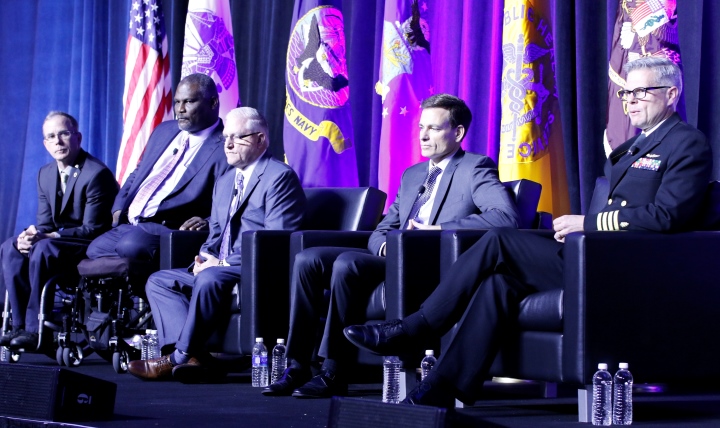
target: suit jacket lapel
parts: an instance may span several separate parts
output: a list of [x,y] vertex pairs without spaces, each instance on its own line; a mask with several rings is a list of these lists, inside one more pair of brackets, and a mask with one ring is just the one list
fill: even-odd
[[265,152],[258,162],[248,182],[244,187],[245,187],[240,203],[236,212],[237,215],[242,212],[246,208],[249,196],[251,195],[261,180],[270,158],[270,154],[267,152]]
[[451,182],[453,175],[464,155],[464,151],[460,148],[451,159],[442,175],[441,181],[437,190],[435,197],[433,201],[433,205],[429,219],[429,224],[435,224],[439,210],[445,198]]
[[196,155],[191,162],[175,187],[171,195],[183,188],[212,157],[213,152],[221,148],[223,126],[222,128],[222,121],[214,131],[202,144]]
[[51,191],[48,197],[51,210],[51,214],[54,222],[57,224],[60,216],[59,210],[56,210],[59,192],[61,194],[61,189],[60,182],[58,176],[58,170],[56,165],[54,165],[55,168],[49,170],[53,172],[48,179],[49,181],[49,190]]
[[72,193],[75,184],[78,180],[83,168],[86,157],[86,152],[82,150],[79,154],[75,164],[75,169],[70,175],[66,184],[66,188],[63,196],[62,201],[60,212],[61,213],[64,211]]
[[414,168],[407,170],[408,176],[406,182],[409,189],[403,189],[403,192],[400,196],[400,201],[398,213],[401,227],[407,224],[409,215],[414,203],[418,196],[418,190],[423,183],[429,171],[429,161],[422,162],[423,168]]
[[609,194],[613,193],[614,189],[627,172],[633,163],[661,143],[664,138],[667,134],[680,120],[679,116],[676,113],[671,116],[657,129],[650,134],[645,140],[640,143],[637,153],[633,155],[626,155],[627,151],[638,136],[634,137],[619,147],[612,153],[610,158],[613,159],[613,155],[620,157],[611,168],[611,177],[609,189]]

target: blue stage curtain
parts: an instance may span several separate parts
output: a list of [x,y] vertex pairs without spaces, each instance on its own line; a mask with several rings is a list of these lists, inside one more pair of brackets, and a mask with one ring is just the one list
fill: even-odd
[[124,77],[124,62],[129,6],[129,0],[85,1],[58,0],[18,1],[0,1],[0,52],[3,70],[0,89],[4,99],[0,104],[0,115],[3,119],[3,141],[4,155],[0,159],[2,182],[0,190],[0,237],[6,238],[35,222],[37,204],[36,179],[39,168],[52,160],[42,144],[42,121],[50,110],[66,111],[77,118],[83,138],[82,147],[114,169],[122,128],[122,96]]

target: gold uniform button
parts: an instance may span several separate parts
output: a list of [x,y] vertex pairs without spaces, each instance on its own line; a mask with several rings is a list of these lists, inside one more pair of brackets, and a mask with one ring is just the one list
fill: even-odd
[[623,200],[621,203],[622,208],[623,207],[627,205],[627,201]]
[[608,205],[611,205],[612,203],[612,199],[608,199]]

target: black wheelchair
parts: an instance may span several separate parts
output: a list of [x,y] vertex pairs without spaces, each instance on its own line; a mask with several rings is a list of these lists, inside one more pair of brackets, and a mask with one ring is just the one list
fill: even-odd
[[[150,272],[150,265],[117,256],[92,260],[83,260],[78,266],[79,279],[57,276],[50,279],[45,285],[41,294],[40,330],[37,347],[33,349],[15,349],[0,347],[0,361],[11,363],[19,361],[23,352],[43,353],[56,360],[60,366],[74,367],[80,365],[83,359],[94,352],[112,364],[116,373],[125,373],[129,362],[140,358],[140,350],[130,343],[133,336],[143,334],[147,328],[152,328],[152,317],[144,293],[145,281]],[[3,314],[2,333],[6,333],[11,327],[12,312],[6,295]]]

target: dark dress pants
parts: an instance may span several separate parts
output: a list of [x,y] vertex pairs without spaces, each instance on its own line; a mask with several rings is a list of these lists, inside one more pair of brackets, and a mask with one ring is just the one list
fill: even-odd
[[179,350],[195,355],[206,350],[207,342],[215,331],[227,324],[230,314],[233,287],[240,282],[240,266],[208,267],[196,276],[184,269],[162,270],[151,275],[145,289],[157,328],[161,348],[172,343]]
[[502,338],[517,319],[520,301],[526,296],[535,292],[561,288],[563,283],[562,244],[557,242],[550,236],[542,236],[513,229],[493,229],[486,234],[457,260],[441,283],[422,305],[420,311],[436,334],[442,335],[458,323],[451,339],[443,348],[438,362],[434,368],[434,375],[446,386],[455,388],[458,398],[467,403],[473,402],[485,379],[499,348]]
[[[375,258],[367,250],[344,247],[313,247],[300,252],[295,258],[292,274],[291,293],[290,328],[288,339],[287,357],[306,367],[310,364],[320,333],[320,322],[323,317],[327,316],[325,332],[328,332],[328,325],[342,325],[342,321],[338,324],[337,317],[332,314],[338,311],[336,305],[334,312],[332,302],[330,312],[326,304],[325,291],[331,289],[331,285],[340,282],[339,278],[344,277],[347,264],[345,260],[349,258],[360,257]],[[330,348],[323,337],[324,346],[320,353],[323,357],[332,358],[343,357],[326,351]],[[339,326],[339,333],[341,346],[346,341],[342,335],[342,326]],[[368,280],[369,287],[375,288],[380,282],[372,284],[372,280]],[[384,278],[384,259],[377,257],[381,261]]]
[[157,253],[159,249],[160,235],[172,230],[163,225],[150,222],[145,223],[140,223],[136,226],[128,224],[121,224],[106,232],[94,239],[87,250],[87,257],[93,259],[104,257],[121,257],[144,261],[157,261]]
[[16,245],[17,238],[13,237],[4,242],[0,250],[0,258],[2,262],[3,277],[8,294],[12,314],[13,326],[18,327],[24,325],[25,330],[31,332],[38,332],[41,297],[42,290],[46,282],[55,275],[69,275],[73,278],[68,281],[76,281],[77,274],[77,264],[86,257],[86,250],[90,241],[76,238],[50,238],[37,241],[31,248],[28,254],[22,254],[17,250]]

